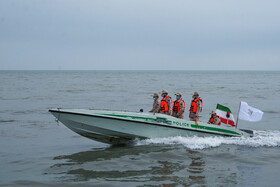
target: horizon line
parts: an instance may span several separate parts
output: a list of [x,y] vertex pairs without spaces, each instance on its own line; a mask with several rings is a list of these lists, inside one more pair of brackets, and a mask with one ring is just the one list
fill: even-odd
[[137,70],[133,69],[129,70],[95,70],[88,70],[82,69],[74,70],[49,70],[33,69],[35,70],[29,69],[20,69],[16,70],[17,69],[13,70],[0,70],[0,71],[4,72],[2,71],[58,71],[56,72],[63,71],[112,71],[122,71],[126,72],[130,71],[149,72],[158,72],[163,71],[168,72],[168,71],[172,72],[176,71],[177,72],[211,72],[279,72],[280,70]]

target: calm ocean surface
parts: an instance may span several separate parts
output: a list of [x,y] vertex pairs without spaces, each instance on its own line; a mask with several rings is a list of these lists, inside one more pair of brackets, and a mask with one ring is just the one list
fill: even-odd
[[[280,155],[280,72],[198,72],[158,71],[154,72],[130,71],[0,71],[0,186],[86,186],[90,185],[103,186],[280,186]],[[239,128],[253,129],[256,137],[250,138],[209,137],[205,138],[192,137],[188,138],[177,137],[158,139],[136,140],[134,144],[122,146],[112,146],[93,141],[76,134],[67,128],[62,123],[57,124],[54,117],[47,111],[52,108],[86,108],[137,111],[142,107],[146,112],[152,108],[152,93],[167,89],[172,98],[177,91],[182,92],[188,109],[193,91],[198,91],[204,102],[201,120],[205,121],[209,119],[209,113],[215,108],[217,103],[228,106],[236,117],[240,101],[246,101],[249,105],[264,111],[263,121],[255,123],[239,121]]]

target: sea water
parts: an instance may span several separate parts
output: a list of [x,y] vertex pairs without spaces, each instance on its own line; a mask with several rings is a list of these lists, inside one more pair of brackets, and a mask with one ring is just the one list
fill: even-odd
[[[279,186],[280,156],[280,125],[279,121],[280,107],[280,72],[255,72],[161,71],[0,71],[0,186],[59,186],[63,185],[123,186]],[[264,111],[263,120],[255,123],[239,120],[238,128],[253,129],[255,136],[251,138],[221,137],[169,137],[156,139],[138,140],[126,145],[112,146],[87,139],[73,132],[60,123],[56,122],[54,117],[47,111],[52,108],[82,108],[136,111],[143,108],[145,113],[151,109],[153,101],[152,96],[155,92],[160,93],[162,89],[167,89],[171,97],[175,98],[174,94],[181,91],[186,104],[186,120],[188,116],[188,110],[193,92],[198,91],[204,103],[200,120],[205,121],[209,119],[211,111],[216,108],[217,102],[230,108],[236,119],[240,101],[246,101],[249,105]]]

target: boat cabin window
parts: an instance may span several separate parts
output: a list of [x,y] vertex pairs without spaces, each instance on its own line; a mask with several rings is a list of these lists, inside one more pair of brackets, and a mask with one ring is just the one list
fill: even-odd
[[157,119],[157,122],[167,123],[166,122],[167,119],[166,118],[157,117],[156,121]]

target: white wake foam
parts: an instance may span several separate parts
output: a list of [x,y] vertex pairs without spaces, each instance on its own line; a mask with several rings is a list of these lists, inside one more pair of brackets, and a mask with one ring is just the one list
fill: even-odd
[[254,137],[250,138],[236,137],[222,137],[218,136],[204,137],[180,137],[182,136],[163,138],[155,138],[143,140],[138,140],[136,141],[136,145],[148,145],[153,144],[178,145],[182,145],[191,149],[202,149],[214,147],[217,147],[223,144],[234,145],[242,145],[252,147],[262,147],[260,146],[275,147],[280,146],[280,131],[254,131]]

